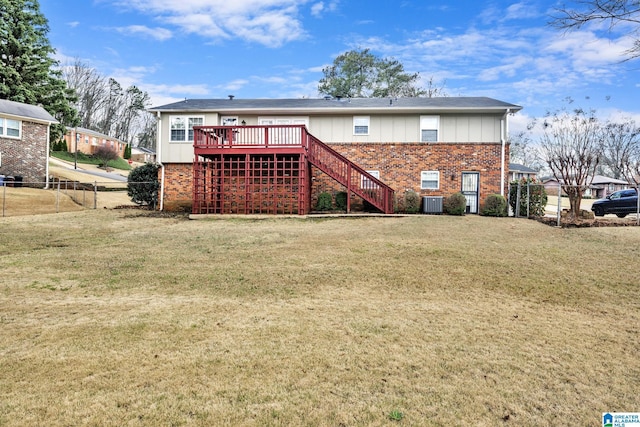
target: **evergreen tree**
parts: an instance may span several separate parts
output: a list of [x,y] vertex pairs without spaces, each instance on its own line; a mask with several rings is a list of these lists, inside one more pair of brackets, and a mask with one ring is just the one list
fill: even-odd
[[74,126],[78,124],[77,113],[71,104],[74,100],[74,93],[67,86],[58,67],[58,62],[51,57],[55,52],[47,37],[49,30],[47,18],[41,13],[38,0],[0,0],[0,98],[35,105],[41,105],[62,124],[52,127],[52,140],[57,140],[64,131],[64,126]]
[[375,98],[390,97],[447,96],[443,89],[434,86],[432,77],[428,82],[429,87],[425,89],[419,86],[420,77],[418,73],[406,73],[403,64],[397,60],[388,58],[380,58],[371,53],[369,49],[357,49],[342,54],[335,58],[333,64],[322,69],[324,76],[320,79],[317,92],[335,97],[371,97]]

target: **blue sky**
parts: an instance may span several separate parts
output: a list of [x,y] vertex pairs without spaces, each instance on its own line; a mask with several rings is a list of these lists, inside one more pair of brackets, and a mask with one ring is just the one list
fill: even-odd
[[512,130],[523,129],[531,118],[565,106],[567,97],[574,99],[573,106],[596,109],[603,118],[630,117],[640,123],[640,60],[623,62],[623,52],[633,44],[632,28],[618,26],[610,33],[604,24],[566,33],[546,25],[557,6],[572,0],[462,0],[440,1],[418,0],[40,0],[41,10],[50,22],[49,38],[62,65],[79,60],[125,86],[134,85],[149,93],[154,107],[186,98],[224,98],[232,94],[239,98],[285,98],[318,97],[317,82],[322,76],[322,69],[341,53],[355,48],[369,48],[378,56],[398,59],[409,72],[418,72],[425,81],[432,78],[452,96],[486,96],[521,105],[525,109],[512,119]]

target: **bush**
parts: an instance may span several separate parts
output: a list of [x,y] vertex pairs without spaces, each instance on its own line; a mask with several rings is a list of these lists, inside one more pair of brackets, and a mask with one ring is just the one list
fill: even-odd
[[404,213],[405,211],[405,204],[404,197],[400,194],[395,194],[394,208],[394,212],[397,213]]
[[[547,195],[544,185],[540,184],[536,180],[531,178],[525,179],[524,178],[519,181],[513,181],[510,183],[509,194],[509,204],[515,216],[518,190],[518,184],[520,184],[520,202],[519,211],[521,216],[526,216],[527,212],[527,200],[529,200],[529,212],[530,216],[544,216],[547,202]],[[530,194],[527,197],[527,189],[529,189]]]
[[460,192],[451,195],[445,198],[443,204],[443,208],[444,212],[450,215],[464,215],[466,211],[466,199],[464,195]]
[[319,194],[317,204],[317,210],[322,211],[326,211],[331,210],[333,206],[332,203],[332,198],[331,194],[327,192],[324,192]]
[[341,210],[346,211],[347,207],[347,193],[343,191],[336,193],[335,200],[335,202],[337,209]]
[[134,169],[129,173],[128,180],[127,193],[133,202],[142,205],[147,205],[150,209],[154,209],[157,204],[158,198],[158,191],[160,187],[158,179],[158,173],[159,165],[147,163]]
[[420,197],[416,192],[412,190],[407,190],[404,195],[404,208],[406,213],[414,214],[420,212],[420,207],[421,201]]
[[504,196],[497,194],[489,194],[485,200],[481,213],[481,215],[487,216],[502,217],[507,216],[507,202]]

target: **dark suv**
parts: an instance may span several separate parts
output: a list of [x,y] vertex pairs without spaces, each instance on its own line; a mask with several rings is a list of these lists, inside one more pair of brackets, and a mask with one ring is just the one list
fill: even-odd
[[635,189],[626,189],[624,190],[617,191],[602,199],[596,200],[592,205],[591,209],[594,213],[595,216],[602,216],[606,214],[615,214],[620,218],[624,218],[628,213],[637,213],[637,194]]

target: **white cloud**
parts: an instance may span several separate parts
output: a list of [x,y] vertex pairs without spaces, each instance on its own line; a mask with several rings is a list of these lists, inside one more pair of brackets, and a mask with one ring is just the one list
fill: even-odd
[[319,2],[312,5],[311,9],[311,13],[312,15],[317,17],[321,15],[321,14],[324,9],[324,2]]
[[72,22],[68,22],[67,25],[68,26],[72,28],[75,28],[79,26],[80,24],[80,22],[78,21],[70,21]]
[[506,8],[506,12],[504,16],[504,20],[510,20],[529,19],[538,17],[540,14],[535,6],[531,5],[530,2],[518,2],[520,3],[515,3]]
[[[288,42],[306,37],[299,16],[299,7],[310,0],[179,0],[129,0],[125,1],[115,0],[113,4],[128,9],[132,9],[152,16],[161,23],[175,25],[183,32],[197,34],[215,41],[231,38],[237,38],[271,47],[278,47]],[[322,11],[336,7],[337,3],[333,1],[322,7]]]
[[130,25],[132,26],[120,27],[115,28],[116,31],[122,34],[127,35],[141,35],[146,38],[151,38],[160,41],[171,39],[173,35],[171,31],[160,27],[152,28],[146,26],[138,25]]
[[248,80],[244,79],[237,79],[226,83],[216,86],[216,89],[219,89],[227,91],[236,91],[241,89],[246,86],[249,82]]
[[326,12],[332,12],[337,10],[338,5],[338,1],[334,0],[327,3],[323,1],[318,2],[313,4],[311,8],[311,14],[315,17],[320,17]]

